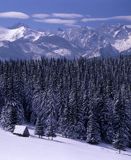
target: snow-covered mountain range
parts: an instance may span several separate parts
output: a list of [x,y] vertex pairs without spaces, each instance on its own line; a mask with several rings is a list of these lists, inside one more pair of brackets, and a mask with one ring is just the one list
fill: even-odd
[[104,25],[98,28],[83,27],[75,28],[59,29],[56,31],[40,31],[34,30],[24,25],[17,25],[11,28],[4,28],[0,27],[0,59],[26,59],[30,58],[37,59],[42,56],[49,57],[65,57],[69,58],[80,57],[85,57],[89,58],[102,56],[107,57],[112,56],[116,56],[120,54],[131,54],[131,25],[123,25],[117,24],[119,25]]

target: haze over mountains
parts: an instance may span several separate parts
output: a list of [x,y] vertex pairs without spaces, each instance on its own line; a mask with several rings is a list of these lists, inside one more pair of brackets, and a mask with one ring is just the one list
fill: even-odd
[[113,56],[117,56],[120,54],[131,54],[131,25],[104,25],[98,28],[81,27],[77,28],[73,28],[59,29],[56,31],[43,31],[34,30],[27,26],[22,24],[23,25],[17,25],[11,28],[0,28],[0,59],[4,60],[5,59],[37,59],[43,56],[48,57],[55,57],[53,58],[64,57],[71,58],[86,57],[88,58],[104,56],[105,57]]

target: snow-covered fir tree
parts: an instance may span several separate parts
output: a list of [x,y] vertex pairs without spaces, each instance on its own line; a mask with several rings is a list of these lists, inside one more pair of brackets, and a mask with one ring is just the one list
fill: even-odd
[[15,124],[23,124],[24,122],[24,111],[22,105],[19,105],[21,104],[13,100],[12,101],[10,100],[11,101],[6,100],[5,104],[2,108],[2,110],[0,118],[0,123],[2,127],[3,128],[8,131],[13,131]]
[[126,146],[127,148],[128,142],[128,131],[127,120],[128,122],[127,110],[126,110],[127,108],[124,97],[121,95],[124,95],[120,92],[122,91],[120,91],[118,98],[115,105],[114,121],[114,133],[113,146],[118,149],[119,149],[119,154],[120,152],[120,150],[125,150]]
[[37,118],[37,120],[35,126],[35,135],[38,135],[40,139],[41,138],[44,136],[44,131],[45,133],[44,129],[44,125],[40,116]]
[[98,144],[100,142],[101,138],[100,131],[100,127],[98,122],[97,115],[98,114],[97,111],[97,101],[96,97],[93,97],[90,101],[89,112],[87,126],[87,137],[86,141],[91,144]]
[[49,138],[50,136],[53,141],[53,137],[56,137],[57,121],[57,111],[56,113],[57,109],[55,107],[55,95],[51,85],[50,83],[49,86],[47,93],[47,101],[46,105],[47,105],[45,110],[47,118],[46,116],[46,120],[45,122],[46,126],[45,135],[46,136]]
[[8,131],[13,132],[14,130],[14,128],[18,121],[17,118],[17,112],[16,108],[13,103],[14,102],[7,102],[7,105],[5,106],[3,106],[1,114],[0,121],[2,128]]

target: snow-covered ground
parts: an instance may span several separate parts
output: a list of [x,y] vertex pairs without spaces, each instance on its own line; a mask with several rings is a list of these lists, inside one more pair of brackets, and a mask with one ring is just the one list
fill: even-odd
[[85,143],[60,137],[55,138],[54,141],[49,140],[46,138],[40,139],[33,135],[33,131],[31,130],[30,129],[31,134],[32,135],[28,138],[19,137],[15,135],[13,135],[0,129],[0,160],[130,160],[131,158],[131,150],[128,149],[126,152],[122,152],[121,154],[118,154],[118,151],[112,148],[111,146],[102,144],[98,146],[92,145]]

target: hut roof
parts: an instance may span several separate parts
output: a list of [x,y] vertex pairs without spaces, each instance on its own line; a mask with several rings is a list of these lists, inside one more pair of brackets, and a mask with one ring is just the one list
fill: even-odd
[[19,125],[15,125],[15,128],[13,133],[15,134],[24,135],[25,131],[29,129],[25,126]]

